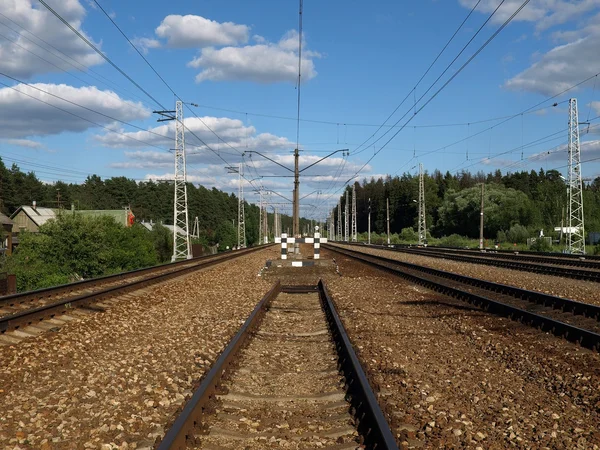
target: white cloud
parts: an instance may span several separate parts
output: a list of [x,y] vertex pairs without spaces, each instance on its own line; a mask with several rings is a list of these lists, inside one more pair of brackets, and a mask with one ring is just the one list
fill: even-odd
[[[50,93],[120,120],[127,121],[149,117],[150,112],[144,109],[140,103],[124,100],[111,91],[102,91],[94,87],[84,87],[78,88],[62,84],[51,84],[37,83],[30,86],[19,84],[15,85],[12,89],[7,87],[0,89],[0,135],[4,138],[18,139],[34,136],[42,136],[58,134],[64,132],[81,132],[94,127],[94,124],[40,102],[41,100],[101,125],[110,125],[112,120],[51,96]],[[35,88],[40,89],[46,93],[40,91]]]
[[560,39],[568,39],[567,43],[555,47],[540,57],[540,59],[529,67],[506,82],[503,87],[513,90],[522,90],[540,93],[544,95],[551,95],[562,91],[599,72],[600,64],[598,57],[600,45],[600,13],[589,21],[585,27],[581,27],[571,32],[564,32],[560,34]]
[[134,38],[133,41],[134,45],[139,49],[145,54],[147,54],[150,48],[157,48],[161,47],[161,43],[158,40],[150,38]]
[[35,149],[41,149],[45,148],[45,145],[39,142],[31,140],[25,139],[7,139],[3,141],[7,143],[7,144],[30,148]]
[[[28,78],[38,74],[67,70],[71,70],[72,66],[63,60],[64,59],[76,65],[92,66],[102,63],[103,59],[97,54],[46,9],[36,2],[29,0],[1,0],[0,5],[0,12],[10,20],[4,19],[0,27],[0,32],[9,38],[0,40],[0,70],[13,76],[23,78]],[[54,0],[49,5],[54,9],[89,40],[93,42],[92,38],[82,31],[81,26],[85,14],[85,10],[78,0]],[[77,62],[72,61],[62,55],[56,50],[43,43],[40,39],[45,40]],[[58,68],[42,60],[36,54],[55,64]]]
[[[226,118],[208,117],[190,117],[183,119],[186,127],[186,144],[189,150],[193,147],[205,148],[193,135],[192,132],[214,149],[229,153],[237,152],[228,146],[236,148],[241,152],[248,150],[258,150],[262,152],[292,148],[294,144],[285,138],[266,133],[257,134],[256,129],[252,126],[245,126],[241,120]],[[113,133],[108,133],[95,136],[95,139],[103,145],[110,147],[122,148],[143,147],[147,144],[172,146],[175,132],[175,122],[169,122],[163,125],[152,128],[147,131],[125,132],[121,135]],[[207,126],[225,142],[220,141],[207,127]],[[134,138],[142,142],[135,141],[130,138]]]
[[[532,0],[513,20],[520,21],[535,22],[537,31],[544,30],[556,25],[563,24],[592,11],[600,5],[600,0],[580,0],[576,1],[566,0]],[[492,19],[492,23],[502,23],[508,19],[522,4],[522,0],[506,0]],[[482,0],[476,11],[488,14],[492,12],[498,7],[500,0]],[[472,8],[477,2],[477,0],[458,0],[463,7]]]
[[593,108],[597,115],[600,115],[600,101],[594,101],[592,102],[591,103],[591,107]]
[[168,47],[184,48],[214,46],[235,45],[239,43],[245,43],[248,41],[249,27],[245,25],[241,25],[230,22],[221,23],[195,15],[170,15],[165,17],[159,26],[155,30],[157,36],[167,40]]
[[[278,43],[262,43],[240,47],[227,47],[219,49],[212,47],[202,49],[200,55],[192,60],[188,65],[202,70],[196,77],[197,83],[208,80],[217,81],[230,80],[235,81],[246,80],[264,83],[270,83],[286,81],[291,82],[296,82],[298,75],[298,33],[294,29],[285,34]],[[317,53],[304,49],[302,61],[302,80],[310,80],[317,75],[313,59],[321,56]]]

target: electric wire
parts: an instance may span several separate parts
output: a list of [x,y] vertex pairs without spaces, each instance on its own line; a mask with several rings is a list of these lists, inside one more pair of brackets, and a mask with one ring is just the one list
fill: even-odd
[[126,73],[101,51],[91,42],[58,13],[53,9],[43,0],[37,0],[57,18],[99,55],[140,90],[154,102],[162,108],[166,109],[165,107]]
[[[181,101],[186,107],[217,139],[238,153],[243,156],[243,152],[236,148],[226,141],[221,138],[212,128],[208,126],[202,118],[198,116],[194,110],[189,107],[188,103],[183,101],[180,97],[163,77],[158,72],[132,41],[128,37],[124,32],[100,4],[97,0],[93,0],[94,2],[117,29],[120,33],[142,58],[144,61],[158,77],[174,96]],[[231,163],[227,161],[207,143],[202,139],[192,130],[182,122],[183,127],[190,133],[209,150],[211,151],[221,160],[227,165],[231,165]],[[168,109],[159,103],[163,110]],[[255,188],[254,183],[249,183]],[[247,179],[243,175],[242,178]]]
[[[422,76],[412,89],[411,89],[400,103],[385,120],[381,126],[368,138],[354,150],[353,154],[358,154],[362,152],[358,150],[362,147],[376,135],[406,101],[410,97],[411,93],[416,93],[416,89],[421,82],[429,72],[460,30],[478,6],[481,0],[478,0],[477,2],[451,37]],[[464,51],[465,46],[461,52]],[[475,36],[479,33],[480,29]],[[503,3],[506,0],[502,0]],[[443,73],[445,73],[446,69]]]
[[[106,86],[116,90],[118,92],[123,91],[130,95],[135,97],[143,102],[145,100],[138,95],[120,86],[100,73],[80,62],[29,30],[24,26],[16,22],[0,12],[0,16],[9,21],[17,27],[34,37],[55,51],[56,53],[50,52],[49,48],[44,47],[26,36],[22,33],[12,28],[5,23],[0,21],[1,24],[27,41],[58,58],[75,69],[85,74]],[[66,73],[69,73],[64,69],[60,69]],[[58,53],[64,56],[64,58],[59,55]],[[67,59],[71,60],[73,62],[69,62]],[[107,81],[102,81],[103,79]]]
[[[398,135],[414,118],[418,114],[450,84],[473,60],[482,51],[486,48],[489,44],[516,16],[531,0],[525,0],[521,5],[477,50],[467,60],[424,104],[420,106],[408,120],[404,123],[402,127],[393,134],[379,150],[372,155],[369,159],[354,175],[357,175]],[[395,124],[399,123],[403,118],[403,115]],[[492,15],[499,9],[497,7]],[[498,7],[505,1],[503,0]],[[487,20],[491,19],[491,15]]]

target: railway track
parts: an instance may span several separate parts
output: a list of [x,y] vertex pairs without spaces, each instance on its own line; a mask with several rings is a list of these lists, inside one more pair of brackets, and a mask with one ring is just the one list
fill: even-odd
[[510,286],[394,260],[328,244],[324,248],[363,262],[375,267],[402,277],[431,289],[476,305],[490,312],[508,317],[557,335],[591,349],[600,350],[600,307],[593,305]]
[[[583,260],[571,258],[565,258],[546,256],[537,256],[514,254],[483,253],[464,250],[456,250],[432,248],[413,248],[378,246],[371,245],[370,247],[385,250],[451,260],[476,264],[481,264],[523,271],[596,282],[600,282],[600,261],[594,260]],[[360,246],[362,244],[350,244]]]
[[283,448],[305,449],[324,448],[341,450],[361,448],[396,449],[397,445],[357,358],[324,284],[321,280],[317,286],[281,286],[278,281],[259,303],[246,321],[218,358],[157,446],[158,450],[191,448],[246,449]]
[[139,289],[207,267],[265,248],[265,245],[242,250],[192,259],[93,279],[85,280],[55,287],[0,297],[0,334],[28,326],[37,325],[44,319],[52,319],[81,307],[103,311],[103,305],[95,307],[90,304]]

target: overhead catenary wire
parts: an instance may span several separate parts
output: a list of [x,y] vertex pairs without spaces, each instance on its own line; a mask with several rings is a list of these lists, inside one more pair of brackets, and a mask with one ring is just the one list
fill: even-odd
[[[416,104],[420,102],[435,85],[463,52],[472,41],[474,37],[468,42],[450,64],[446,68],[442,73],[417,101],[415,101],[414,112],[411,116],[386,142],[379,150],[375,151],[373,155],[355,172],[351,179],[357,177],[368,165],[413,119],[455,79],[473,60],[482,50],[486,48],[489,44],[514,18],[531,0],[525,0],[521,5],[478,49],[456,72],[422,105],[416,110]],[[496,13],[505,0],[502,0],[498,6],[486,20],[476,33],[475,37]],[[394,125],[400,123],[412,110],[411,106],[407,111]],[[377,142],[394,128],[390,128],[384,134],[375,140],[371,145]],[[343,186],[332,194],[338,193]]]
[[[91,48],[140,90],[154,102],[164,110],[168,109],[126,73],[91,42],[58,13],[53,9],[43,0],[38,1]],[[199,137],[194,131],[189,129],[184,123],[184,128],[188,130],[194,137],[226,164],[231,164],[227,161],[217,152]],[[199,120],[210,130],[216,135],[212,129],[206,125],[202,119],[192,110],[186,105]],[[177,98],[179,98],[162,77],[160,77],[163,82]],[[116,24],[110,17],[102,7],[102,10],[116,26]],[[135,45],[128,39],[127,39],[131,46],[137,49]],[[151,66],[148,60],[144,58],[147,64]],[[122,34],[126,37],[122,31],[120,30]],[[229,145],[228,143],[221,139],[224,142]]]
[[[525,0],[521,5],[477,50],[471,57],[467,59],[467,60],[427,101],[417,109],[414,113],[403,125],[400,129],[393,134],[379,150],[373,154],[369,160],[354,174],[357,175],[401,132],[414,118],[418,114],[450,84],[474,59],[482,51],[486,48],[489,44],[516,16],[531,0]],[[401,118],[395,123],[398,123],[403,119]],[[497,7],[492,15],[499,9]],[[503,0],[499,6],[505,1]],[[492,17],[490,16],[488,20]]]
[[[78,61],[71,56],[65,53],[50,43],[29,30],[24,26],[16,22],[0,12],[0,17],[9,21],[14,25],[46,45],[47,47],[43,46],[29,38],[22,33],[12,28],[0,20],[0,24],[7,28],[24,39],[48,53],[64,62],[80,72],[85,74],[102,84],[118,92],[123,91],[143,102],[144,98],[118,85],[114,82],[92,68]],[[19,45],[22,48],[42,59],[42,57]],[[62,71],[71,75],[67,70],[54,65]],[[50,51],[50,47],[54,52]],[[14,40],[12,42],[17,43]]]
[[71,24],[52,8],[43,0],[37,0],[48,10],[91,48],[100,56],[133,84],[153,101],[163,109],[166,109],[157,99],[148,92],[126,73],[82,34],[75,28]]
[[[222,142],[233,150],[239,153],[243,158],[243,152],[232,145],[223,139],[200,117],[196,113],[190,106],[188,102],[184,102],[181,98],[164,78],[159,73],[150,62],[130,39],[101,5],[97,0],[93,0],[103,13],[117,29],[122,36],[126,39],[129,44],[144,61],[173,95],[178,99],[182,101],[186,108],[216,137],[218,141]],[[217,157],[227,165],[231,165],[231,163],[224,158],[193,131],[184,123],[181,125],[209,150],[214,153]],[[244,160],[244,163],[250,171],[250,168]],[[250,186],[256,187],[251,181]],[[243,175],[241,176],[248,181],[250,181]],[[163,106],[161,104],[162,109],[168,109]],[[263,187],[261,181],[260,183],[261,187]]]
[[[478,0],[477,2],[470,11],[436,57],[415,85],[406,95],[400,103],[385,120],[379,128],[368,138],[354,150],[353,154],[358,154],[362,152],[358,150],[372,139],[385,125],[391,118],[402,106],[410,96],[411,94],[416,95],[416,89],[438,60],[445,51],[449,45],[454,39],[458,32],[459,32],[478,6],[481,0]],[[415,99],[414,106],[416,107],[417,102]],[[475,35],[475,36],[479,33],[480,29]],[[503,3],[506,0],[502,0]]]

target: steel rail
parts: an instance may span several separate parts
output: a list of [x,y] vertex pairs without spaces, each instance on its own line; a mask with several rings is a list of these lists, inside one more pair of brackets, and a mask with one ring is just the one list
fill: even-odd
[[324,248],[353,258],[436,291],[468,302],[480,307],[489,312],[514,319],[548,332],[596,351],[600,350],[600,334],[541,315],[537,314],[461,289],[445,285],[415,274],[406,272],[401,268],[422,272],[426,274],[446,278],[456,282],[488,289],[492,291],[507,294],[515,297],[577,314],[581,314],[600,320],[599,307],[571,300],[500,284],[415,265],[340,247],[324,244]]
[[259,302],[241,327],[217,359],[201,382],[199,386],[188,401],[156,448],[160,450],[177,450],[187,448],[187,439],[193,435],[195,427],[201,423],[205,408],[209,401],[214,397],[216,389],[223,375],[236,356],[239,350],[247,341],[251,331],[255,330],[259,325],[269,304],[281,292],[281,286],[278,280],[265,296]]
[[[30,325],[45,318],[50,318],[69,311],[75,307],[85,306],[90,303],[119,294],[130,292],[144,287],[171,279],[204,268],[257,251],[266,247],[261,246],[248,249],[242,252],[232,252],[222,256],[209,255],[213,258],[196,258],[197,263],[189,265],[177,269],[141,279],[91,292],[69,297],[34,308],[30,308],[22,311],[0,317],[0,333]],[[154,266],[155,271],[165,266]],[[137,277],[139,272],[134,271]]]
[[480,256],[475,256],[457,255],[443,252],[415,251],[400,249],[395,251],[445,259],[462,262],[481,264],[516,270],[524,271],[562,277],[595,282],[600,282],[600,271],[596,271],[561,267],[534,263],[511,261]]
[[208,403],[214,396],[221,379],[243,345],[247,342],[252,331],[257,329],[270,303],[280,292],[289,293],[297,293],[318,292],[325,314],[331,335],[335,343],[340,370],[346,379],[347,396],[354,409],[359,431],[364,440],[364,444],[368,449],[387,450],[398,449],[395,439],[383,414],[346,332],[324,283],[321,279],[317,286],[295,285],[280,286],[279,280],[256,306],[251,314],[214,363],[161,441],[154,447],[158,450],[181,450],[186,448],[187,441],[193,437],[194,429],[201,424],[205,409]]
[[319,293],[331,334],[335,343],[339,359],[340,368],[345,376],[349,399],[354,408],[359,430],[367,448],[380,449],[398,449],[397,445],[392,432],[379,405],[365,373],[355,352],[351,342],[338,314],[324,282],[319,280]]
[[[584,260],[600,262],[600,255],[588,255],[571,254],[556,252],[541,252],[530,250],[524,250],[488,249],[487,250],[498,254],[513,255],[516,253],[523,255],[540,256],[573,260]],[[467,249],[455,247],[441,246],[433,245],[435,246],[422,247],[418,247],[423,250],[462,250],[466,251],[479,252],[479,249]],[[415,248],[416,244],[391,244],[389,245],[398,248]]]
[[[470,263],[489,265],[504,268],[575,279],[596,282],[600,282],[600,271],[589,270],[552,266],[550,261],[544,261],[544,263],[530,263],[523,261],[511,261],[504,259],[497,259],[488,255],[479,254],[475,255],[463,255],[452,252],[446,252],[442,250],[427,250],[423,248],[397,248],[381,246],[370,246],[370,247],[384,250],[451,260]],[[597,263],[594,268],[600,269]],[[558,261],[554,264],[560,264]]]
[[[11,306],[41,299],[47,298],[77,290],[90,288],[98,285],[121,280],[154,272],[191,264],[195,262],[202,261],[212,258],[218,257],[223,254],[217,254],[213,255],[207,255],[191,259],[153,266],[115,274],[78,281],[62,285],[14,294],[4,296],[0,296],[0,307],[5,306]],[[239,254],[247,253],[267,246],[260,246],[231,252]]]
[[[517,251],[510,253],[500,253],[495,250],[477,250],[457,249],[439,248],[435,247],[417,248],[412,248],[423,253],[431,252],[436,253],[453,254],[469,256],[479,256],[489,258],[503,259],[550,264],[575,267],[590,268],[600,270],[600,260],[594,259],[587,259],[590,257],[572,258],[564,258],[559,254],[550,255],[542,254],[535,255],[527,254]],[[395,249],[394,250],[399,251],[402,249]]]

